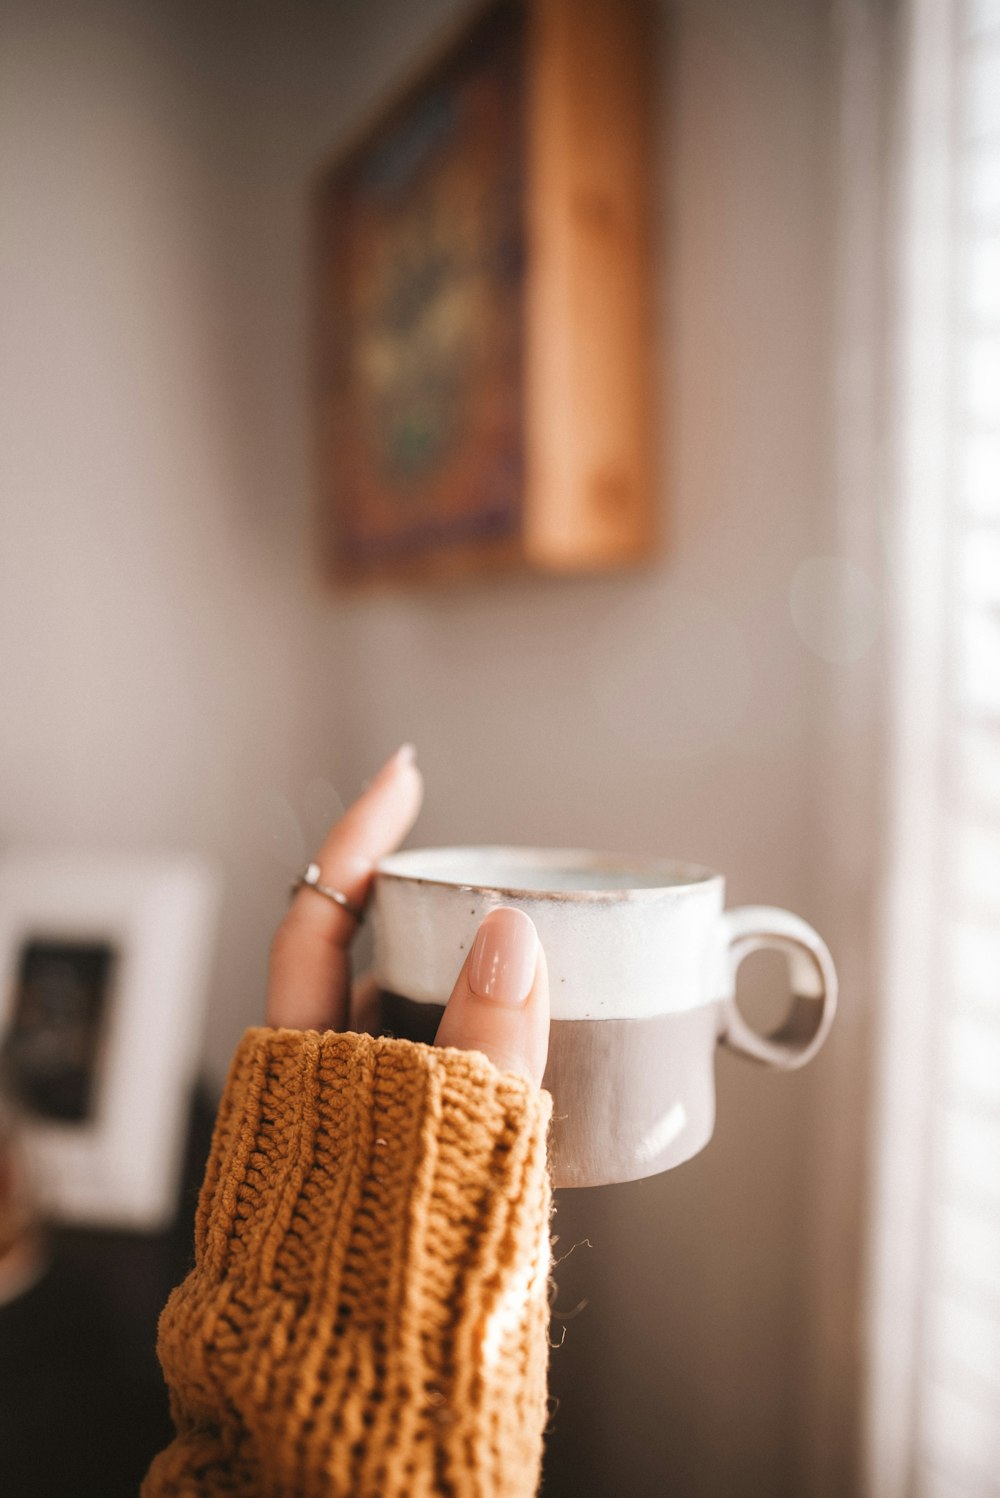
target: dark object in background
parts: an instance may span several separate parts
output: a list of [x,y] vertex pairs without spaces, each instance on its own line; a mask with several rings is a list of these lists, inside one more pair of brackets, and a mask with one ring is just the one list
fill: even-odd
[[110,943],[70,941],[32,938],[22,948],[11,1024],[4,1045],[7,1081],[24,1108],[42,1118],[68,1123],[85,1123],[92,1115],[101,1042],[117,955]]
[[22,1297],[0,1308],[0,1494],[10,1498],[134,1498],[153,1456],[173,1438],[167,1395],[155,1351],[157,1321],[168,1294],[192,1267],[194,1210],[210,1142],[215,1107],[200,1091],[191,1108],[181,1208],[169,1230],[154,1235],[60,1227],[51,1232],[52,1263],[44,1277]]

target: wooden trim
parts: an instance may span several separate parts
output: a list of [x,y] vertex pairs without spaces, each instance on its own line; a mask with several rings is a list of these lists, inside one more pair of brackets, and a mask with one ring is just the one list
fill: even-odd
[[527,435],[526,553],[533,565],[559,570],[598,567],[646,555],[652,546],[654,497],[652,325],[653,19],[646,0],[537,0],[533,8],[529,109],[529,180],[528,227],[531,270],[527,294]]

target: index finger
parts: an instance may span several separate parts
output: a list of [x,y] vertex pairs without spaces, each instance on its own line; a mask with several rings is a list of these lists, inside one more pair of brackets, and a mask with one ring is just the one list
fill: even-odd
[[[347,1025],[350,975],[348,949],[358,921],[344,908],[309,886],[299,888],[272,941],[266,1016],[268,1024],[300,1029],[341,1029]],[[398,846],[412,826],[420,809],[423,787],[412,746],[404,745],[380,770],[364,793],[353,803],[330,832],[315,859],[320,869],[320,882],[340,891],[353,906],[362,907],[367,899],[377,861]]]

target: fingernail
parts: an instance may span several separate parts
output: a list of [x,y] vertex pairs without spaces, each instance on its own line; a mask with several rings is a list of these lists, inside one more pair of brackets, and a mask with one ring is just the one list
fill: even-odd
[[537,960],[538,938],[533,922],[520,910],[503,906],[489,915],[480,926],[471,953],[469,971],[469,985],[476,995],[509,1006],[519,1006],[525,1002],[533,984]]
[[397,764],[405,765],[415,763],[416,755],[416,747],[411,743],[405,743],[397,750],[389,758],[379,769],[376,773],[362,784],[361,791],[367,791],[374,781]]

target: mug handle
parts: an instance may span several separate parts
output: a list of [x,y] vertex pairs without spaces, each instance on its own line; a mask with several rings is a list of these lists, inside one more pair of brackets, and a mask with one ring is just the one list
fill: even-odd
[[[823,1045],[833,1020],[837,1001],[837,976],[829,950],[817,932],[803,919],[783,909],[765,906],[746,906],[727,911],[722,914],[726,987],[723,997],[724,1012],[721,1039],[730,1049],[753,1060],[784,1070],[793,1070],[809,1062]],[[735,1002],[735,985],[738,966],[749,953],[763,949],[783,950],[788,959],[792,993],[791,1011],[778,1029],[766,1036],[755,1031],[742,1016]]]

